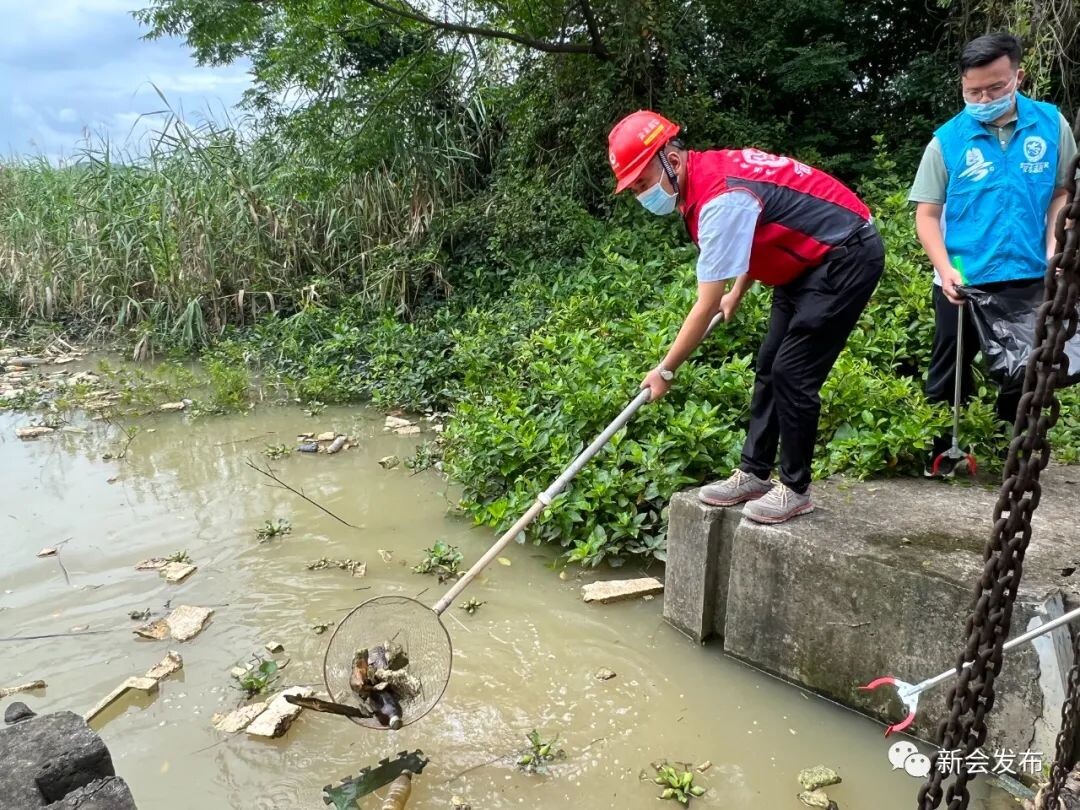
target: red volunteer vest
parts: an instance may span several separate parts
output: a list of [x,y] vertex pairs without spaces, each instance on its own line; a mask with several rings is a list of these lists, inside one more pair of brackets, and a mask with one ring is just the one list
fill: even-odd
[[688,151],[683,199],[680,209],[692,240],[698,244],[698,223],[702,207],[721,194],[738,189],[753,193],[762,204],[750,254],[749,277],[771,286],[785,284],[821,262],[828,251],[841,243],[869,220],[871,211],[854,193],[834,177],[792,159],[748,148],[739,150]]

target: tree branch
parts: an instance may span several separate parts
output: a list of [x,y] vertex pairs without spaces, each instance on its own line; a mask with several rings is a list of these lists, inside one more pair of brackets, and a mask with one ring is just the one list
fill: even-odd
[[483,37],[508,40],[532,49],[552,53],[572,53],[593,55],[602,58],[607,58],[608,54],[596,35],[591,43],[550,42],[484,26],[475,26],[441,21],[427,16],[409,8],[399,8],[378,0],[363,0],[369,5],[393,15],[425,24],[434,28],[446,31]]
[[595,51],[606,55],[607,51],[602,40],[600,30],[598,26],[592,9],[589,0],[580,0],[579,4],[589,32]]

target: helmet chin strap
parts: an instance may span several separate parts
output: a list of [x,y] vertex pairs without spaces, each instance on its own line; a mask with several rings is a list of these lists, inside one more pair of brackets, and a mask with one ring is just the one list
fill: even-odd
[[679,186],[677,174],[672,167],[662,149],[658,155],[662,168],[670,183],[676,196],[679,196]]

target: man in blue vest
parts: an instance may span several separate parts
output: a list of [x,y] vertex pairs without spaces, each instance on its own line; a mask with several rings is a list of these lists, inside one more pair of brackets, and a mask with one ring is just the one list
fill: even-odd
[[[936,329],[926,390],[929,400],[953,405],[958,315],[955,307],[963,304],[957,286],[963,283],[993,292],[1012,287],[1040,284],[1054,246],[1054,223],[1066,200],[1066,172],[1077,149],[1068,122],[1054,105],[1032,100],[1018,92],[1025,73],[1019,66],[1022,53],[1019,39],[1008,33],[995,33],[972,40],[963,49],[959,64],[965,109],[936,130],[919,167],[908,199],[916,203],[916,231],[935,271],[933,296]],[[961,372],[961,401],[967,400],[973,389],[971,363],[980,346],[971,317],[965,312]],[[1021,392],[1018,386],[1000,389],[995,409],[1000,420],[1013,424]],[[930,460],[951,446],[949,437],[936,438]]]

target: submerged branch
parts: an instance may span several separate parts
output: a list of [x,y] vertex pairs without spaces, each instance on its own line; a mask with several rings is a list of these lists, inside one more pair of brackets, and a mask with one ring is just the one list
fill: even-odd
[[268,466],[265,469],[255,464],[249,459],[245,462],[250,468],[271,479],[278,487],[289,491],[297,495],[339,522],[351,528],[359,530],[361,528],[345,520],[311,498],[307,496],[304,492],[293,487],[281,480],[273,470]]

